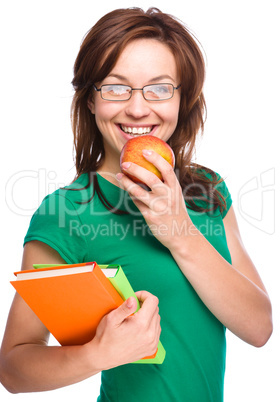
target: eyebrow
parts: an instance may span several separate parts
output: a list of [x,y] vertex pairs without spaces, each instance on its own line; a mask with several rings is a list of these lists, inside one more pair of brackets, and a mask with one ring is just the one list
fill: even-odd
[[[162,80],[169,79],[175,82],[175,81],[171,76],[167,75],[162,75],[155,77],[149,80],[149,82],[154,83],[155,83]],[[125,81],[127,80],[127,78],[121,75],[117,74],[110,74],[106,77],[111,77],[116,78],[120,80]]]

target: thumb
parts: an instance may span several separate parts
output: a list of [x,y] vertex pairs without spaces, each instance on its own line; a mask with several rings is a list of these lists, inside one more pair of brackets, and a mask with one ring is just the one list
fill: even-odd
[[134,297],[129,297],[123,304],[114,311],[115,315],[115,319],[120,322],[124,321],[124,320],[135,312],[137,308],[137,303]]

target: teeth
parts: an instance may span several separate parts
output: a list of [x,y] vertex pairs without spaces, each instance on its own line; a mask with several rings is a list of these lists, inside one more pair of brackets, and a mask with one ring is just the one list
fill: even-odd
[[132,127],[128,127],[121,125],[122,130],[126,133],[134,135],[148,134],[149,133],[152,131],[152,127],[138,127],[140,128]]

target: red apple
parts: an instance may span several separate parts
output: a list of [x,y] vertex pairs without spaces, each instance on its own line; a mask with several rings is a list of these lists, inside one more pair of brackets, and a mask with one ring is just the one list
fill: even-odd
[[[124,162],[132,162],[152,172],[162,180],[162,176],[159,170],[143,156],[142,152],[144,149],[148,150],[152,150],[156,152],[161,155],[164,159],[168,161],[174,169],[175,163],[175,159],[174,154],[171,148],[167,143],[160,139],[154,136],[150,135],[144,135],[142,136],[136,137],[129,140],[127,142],[124,146],[121,152],[120,159],[120,165]],[[136,183],[141,183],[143,182],[134,176],[124,172],[128,177]]]

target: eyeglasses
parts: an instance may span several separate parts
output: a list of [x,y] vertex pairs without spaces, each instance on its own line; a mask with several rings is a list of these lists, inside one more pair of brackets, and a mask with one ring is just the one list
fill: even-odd
[[133,91],[137,90],[142,91],[143,96],[145,100],[150,101],[162,101],[167,100],[172,98],[174,94],[174,91],[180,88],[181,84],[175,88],[172,84],[166,83],[161,84],[154,84],[145,86],[142,88],[133,88],[129,86],[125,85],[111,84],[113,85],[103,85],[98,89],[94,84],[93,86],[94,90],[100,92],[102,99],[109,101],[126,101],[130,99]]

